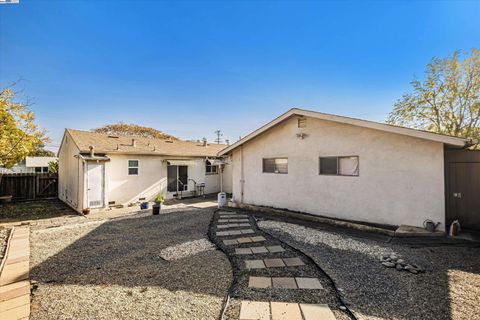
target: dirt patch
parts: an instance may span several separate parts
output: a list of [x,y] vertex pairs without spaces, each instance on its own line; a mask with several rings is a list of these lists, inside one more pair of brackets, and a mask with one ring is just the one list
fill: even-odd
[[69,215],[77,215],[77,213],[67,205],[58,199],[50,199],[48,200],[42,200],[19,202],[12,202],[0,205],[0,223],[14,222],[17,221],[31,220],[44,219]]

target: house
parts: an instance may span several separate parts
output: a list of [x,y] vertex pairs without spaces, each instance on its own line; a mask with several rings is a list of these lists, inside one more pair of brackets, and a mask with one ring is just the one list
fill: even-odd
[[440,223],[439,228],[445,229],[445,199],[444,154],[447,149],[462,149],[469,145],[470,140],[363,120],[294,108],[221,151],[218,155],[231,157],[233,202],[239,206],[250,205],[271,207],[307,213],[340,219],[386,225],[407,225],[421,227],[427,218]]
[[183,197],[219,192],[223,182],[223,191],[230,192],[229,178],[221,180],[223,175],[228,176],[229,166],[220,165],[216,154],[227,145],[187,141],[123,137],[78,130],[66,129],[58,152],[59,162],[59,198],[81,213],[82,209],[102,209],[110,206],[127,205],[141,201],[151,201],[160,193],[168,198]]
[[47,173],[48,169],[49,163],[57,161],[58,157],[45,157],[27,156],[25,159],[13,167],[9,169],[0,167],[0,173],[6,174],[9,173]]

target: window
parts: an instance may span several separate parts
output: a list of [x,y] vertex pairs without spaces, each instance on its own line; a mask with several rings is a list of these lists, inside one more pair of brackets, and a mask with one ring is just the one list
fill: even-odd
[[35,173],[48,173],[48,167],[35,167]]
[[137,160],[128,160],[128,175],[138,175],[139,165],[139,161]]
[[320,161],[319,163],[320,167],[319,174],[322,175],[330,175],[353,176],[359,176],[359,156],[344,156],[342,157],[320,157]]
[[263,162],[263,172],[266,173],[280,173],[287,174],[288,172],[288,158],[269,158],[265,159],[264,157]]
[[208,160],[206,160],[206,173],[209,174],[216,174],[218,169],[219,168],[215,165],[211,165],[213,164]]

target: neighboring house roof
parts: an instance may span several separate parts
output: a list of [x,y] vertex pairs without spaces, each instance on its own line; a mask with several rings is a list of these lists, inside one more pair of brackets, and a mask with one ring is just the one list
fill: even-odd
[[[176,156],[205,157],[215,157],[219,151],[227,146],[223,144],[209,144],[204,147],[203,142],[199,142],[176,140],[144,138],[138,137],[116,136],[80,130],[66,129],[81,153],[88,153],[90,150],[90,146],[94,146],[94,153],[115,154],[158,155]],[[136,144],[131,143],[133,138]]]
[[33,157],[27,156],[25,160],[25,166],[28,167],[48,167],[49,163],[53,161],[57,161],[58,158],[56,157]]
[[341,116],[300,109],[296,108],[293,108],[275,119],[249,134],[233,144],[220,151],[218,155],[223,155],[228,153],[243,144],[249,141],[287,119],[293,116],[301,116],[310,117],[318,119],[367,128],[408,136],[443,143],[452,146],[461,148],[468,146],[473,142],[469,139],[456,137],[403,127],[370,121]]

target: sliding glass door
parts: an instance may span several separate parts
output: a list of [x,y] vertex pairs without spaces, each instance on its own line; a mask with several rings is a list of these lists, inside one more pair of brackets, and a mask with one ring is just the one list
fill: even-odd
[[184,191],[188,189],[188,166],[167,165],[167,192],[173,192]]

